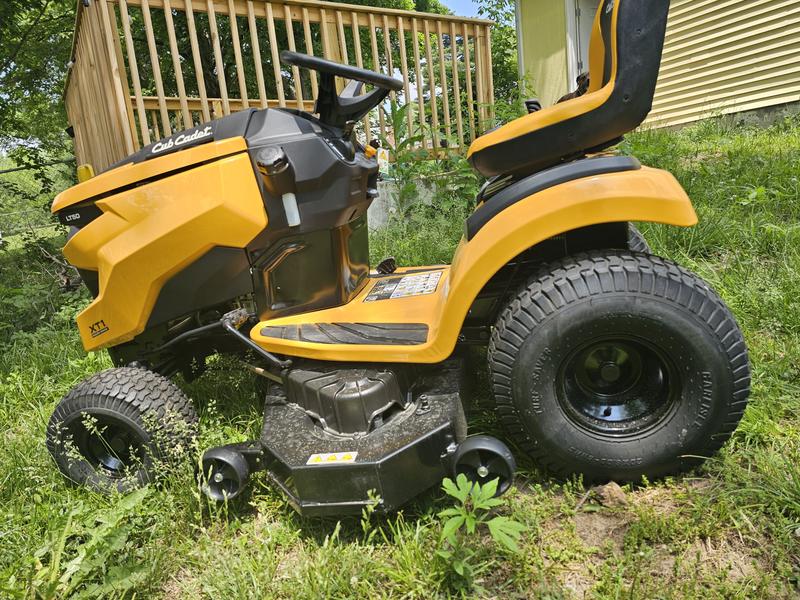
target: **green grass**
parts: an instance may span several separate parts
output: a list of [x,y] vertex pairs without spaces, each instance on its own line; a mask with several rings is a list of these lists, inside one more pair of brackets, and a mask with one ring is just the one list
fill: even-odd
[[[236,598],[433,598],[454,595],[512,598],[766,598],[797,597],[800,566],[800,118],[763,129],[735,127],[726,121],[712,121],[677,132],[642,132],[630,137],[623,148],[649,165],[672,170],[698,206],[700,225],[688,230],[645,224],[641,228],[657,253],[673,258],[707,278],[732,307],[745,333],[754,366],[752,399],[738,432],[720,454],[691,475],[627,489],[627,506],[603,508],[579,481],[552,481],[523,461],[517,485],[499,510],[527,526],[519,553],[502,550],[481,538],[475,540],[477,587],[466,591],[436,551],[442,548],[440,511],[451,504],[440,491],[425,496],[398,515],[370,520],[310,521],[301,519],[260,476],[249,499],[227,507],[210,506],[195,490],[190,464],[158,488],[133,498],[105,497],[66,485],[45,452],[44,428],[55,403],[76,381],[111,364],[104,354],[85,356],[69,319],[84,296],[60,296],[29,245],[0,250],[0,284],[5,291],[0,299],[0,436],[0,597],[59,597],[59,588],[90,597],[126,596],[135,588],[139,597]],[[456,183],[444,185],[437,208],[416,208],[374,238],[373,259],[394,254],[401,264],[446,262],[459,238],[470,199],[461,196],[474,185],[461,170]],[[260,417],[253,383],[228,360],[218,360],[200,380],[186,387],[201,412],[201,446],[245,439],[257,431]],[[472,422],[475,429],[496,430],[484,393]]]

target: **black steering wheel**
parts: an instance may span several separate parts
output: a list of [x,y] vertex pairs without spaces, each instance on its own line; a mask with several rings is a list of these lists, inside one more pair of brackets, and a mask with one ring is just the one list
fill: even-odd
[[[284,51],[279,55],[282,63],[315,71],[320,74],[319,89],[316,108],[321,122],[333,127],[344,128],[350,122],[356,122],[377,106],[393,91],[400,91],[404,85],[403,81],[380,73],[343,64],[317,57],[289,51]],[[349,79],[353,82],[339,95],[336,90],[335,80],[336,76]],[[359,95],[364,83],[375,86],[374,90],[364,95]]]

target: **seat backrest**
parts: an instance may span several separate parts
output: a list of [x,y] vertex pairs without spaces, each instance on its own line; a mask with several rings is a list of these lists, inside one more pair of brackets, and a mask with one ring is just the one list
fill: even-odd
[[476,139],[470,148],[468,156],[473,166],[486,177],[507,174],[528,174],[559,163],[593,149],[607,146],[641,124],[650,112],[660,65],[670,0],[605,0],[600,4],[594,23],[590,46],[590,84],[586,94],[522,117]]

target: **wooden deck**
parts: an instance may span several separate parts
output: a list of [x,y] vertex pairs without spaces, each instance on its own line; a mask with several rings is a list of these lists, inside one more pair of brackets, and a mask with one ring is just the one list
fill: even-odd
[[[78,0],[72,62],[65,93],[68,116],[74,131],[78,163],[90,163],[98,171],[160,137],[246,108],[287,107],[313,111],[318,88],[315,74],[279,64],[280,50],[295,50],[394,75],[404,80],[404,88],[366,118],[357,131],[363,142],[376,137],[393,147],[396,139],[415,137],[421,157],[461,151],[492,122],[493,88],[489,21],[311,0],[269,2],[262,0],[90,0],[88,7]],[[402,113],[392,114],[392,106],[407,106]]]

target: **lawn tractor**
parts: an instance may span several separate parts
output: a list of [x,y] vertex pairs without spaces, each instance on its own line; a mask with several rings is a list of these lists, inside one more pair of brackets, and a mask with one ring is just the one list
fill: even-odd
[[451,265],[399,265],[391,258],[370,269],[366,210],[377,195],[379,171],[374,149],[358,143],[353,126],[404,84],[390,76],[294,52],[282,52],[283,64],[318,72],[319,88],[315,114],[286,108],[243,111],[164,138],[57,196],[51,209],[71,229],[64,252],[95,298],[76,319],[86,351],[107,350],[116,366],[77,385],[58,403],[47,429],[47,446],[67,479],[96,488],[124,491],[157,479],[166,461],[190,454],[198,415],[170,376],[197,377],[212,354],[234,354],[264,382],[263,430],[257,440],[207,449],[199,460],[202,490],[220,502],[241,494],[252,474],[263,469],[299,512],[307,516],[354,513],[375,502],[380,510],[394,510],[448,476],[463,473],[473,482],[498,481],[498,494],[510,488],[516,467],[510,447],[495,437],[467,434],[464,348],[484,347],[496,414],[509,445],[559,477],[581,474],[585,481],[639,481],[684,471],[716,452],[737,427],[749,395],[749,362],[743,337],[728,308],[706,282],[673,262],[653,255],[630,223],[642,221],[689,227],[698,221],[691,202],[673,175],[609,150],[642,122],[651,108],[667,22],[669,0],[603,0],[594,23],[588,86],[547,109],[529,102],[530,113],[478,137],[469,149],[468,161],[485,179]]

